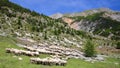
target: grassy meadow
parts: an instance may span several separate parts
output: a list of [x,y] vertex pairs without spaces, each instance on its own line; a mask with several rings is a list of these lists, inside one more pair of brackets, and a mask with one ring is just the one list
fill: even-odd
[[[16,46],[15,41],[13,39],[6,37],[1,37],[0,35],[0,68],[120,68],[120,59],[110,58],[106,58],[106,60],[102,62],[97,62],[93,63],[87,62],[83,60],[77,59],[69,59],[67,65],[65,66],[47,66],[41,65],[31,64],[30,61],[30,57],[26,56],[16,56],[13,54],[9,54],[5,52],[5,48],[16,48],[21,49],[20,47]],[[45,55],[41,54],[40,57],[45,57],[49,55]],[[17,59],[21,57],[23,60],[18,60],[20,59]]]

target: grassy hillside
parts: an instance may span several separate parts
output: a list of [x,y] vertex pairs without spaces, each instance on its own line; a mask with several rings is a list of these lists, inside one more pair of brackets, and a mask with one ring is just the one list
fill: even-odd
[[33,34],[39,36],[40,33],[45,35],[43,35],[44,38],[45,36],[47,40],[47,35],[55,35],[59,37],[59,35],[64,34],[70,35],[73,36],[75,35],[87,37],[87,34],[86,33],[81,31],[77,31],[73,29],[68,26],[67,25],[67,24],[60,20],[57,20],[50,18],[49,17],[42,14],[39,14],[35,12],[29,10],[25,8],[20,7],[20,6],[10,2],[7,0],[1,0],[0,5],[1,5],[0,8],[1,9],[0,12],[0,30],[7,33],[8,34],[16,36],[15,34],[16,32],[21,33],[21,36],[25,36],[25,33],[28,33]]
[[[46,42],[50,44],[57,44],[69,47],[76,47],[76,44],[82,45],[80,43],[80,42],[84,42],[87,39],[91,37],[90,35],[85,32],[81,31],[78,31],[73,29],[68,26],[68,24],[67,24],[61,20],[59,20],[53,19],[49,17],[44,15],[45,14],[39,14],[35,12],[29,10],[25,8],[20,7],[20,6],[10,2],[7,0],[1,0],[0,5],[1,5],[0,8],[1,9],[0,12],[0,35],[16,37],[20,37],[24,38],[23,37],[32,39],[38,42],[39,43],[44,42],[44,43]],[[65,38],[71,41],[73,42],[71,43],[67,41],[66,43]],[[73,44],[74,42],[75,44]]]

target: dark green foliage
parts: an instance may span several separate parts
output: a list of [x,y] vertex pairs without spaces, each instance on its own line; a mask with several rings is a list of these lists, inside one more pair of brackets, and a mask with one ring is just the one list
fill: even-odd
[[22,24],[20,18],[18,21],[18,24],[21,28],[22,26]]
[[32,30],[33,32],[36,31],[36,27],[34,26],[32,26]]
[[85,44],[84,51],[86,57],[91,57],[95,56],[95,51],[94,44],[90,41],[92,40],[87,40],[87,43]]
[[75,30],[73,29],[71,29],[70,34],[73,36],[75,36]]
[[[110,38],[113,40],[117,40],[115,41],[120,40],[120,37],[119,36],[115,36],[115,35]],[[119,33],[119,35],[120,35],[120,34]]]
[[44,39],[47,40],[48,39],[46,30],[44,33]]
[[104,12],[100,12],[102,13],[97,13],[90,15],[85,18],[86,19],[90,21],[95,21],[101,19],[99,18],[103,18],[100,16],[102,16]]
[[[101,32],[102,30],[103,32],[102,31],[101,35],[107,37],[110,33],[114,33],[112,34],[116,35],[111,38],[117,40],[118,39],[119,41],[120,38],[118,37],[120,34],[119,29],[120,31],[120,22],[113,20],[112,20],[109,18],[104,18],[100,19],[103,20],[100,22],[103,22],[98,25],[97,26],[94,32],[94,34],[97,34]],[[104,32],[103,30],[104,28]]]
[[116,49],[120,49],[120,42],[117,42],[116,46],[117,44]]
[[58,35],[57,29],[55,29],[54,32],[55,35]]
[[55,35],[60,35],[61,33],[61,29],[55,29],[54,32]]

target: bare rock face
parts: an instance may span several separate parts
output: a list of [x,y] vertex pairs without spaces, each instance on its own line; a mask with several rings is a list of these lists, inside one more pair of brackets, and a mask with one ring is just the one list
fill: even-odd
[[93,32],[95,28],[95,27],[97,24],[96,23],[92,23],[88,21],[84,20],[79,21],[81,22],[75,22],[78,26],[79,27],[78,30],[82,30],[88,32]]
[[65,22],[72,28],[78,30],[80,30],[88,32],[93,32],[95,28],[95,26],[98,24],[96,23],[92,23],[86,20],[82,20],[77,22],[77,20],[75,23],[73,19],[67,18],[62,18],[64,22]]
[[63,14],[59,13],[57,13],[55,14],[50,16],[51,18],[56,19],[63,17]]
[[70,18],[64,17],[63,16],[62,20],[67,23],[69,24],[67,25],[71,25],[74,20]]
[[120,12],[112,12],[110,13],[108,12],[103,15],[105,17],[110,17],[112,19],[120,22]]

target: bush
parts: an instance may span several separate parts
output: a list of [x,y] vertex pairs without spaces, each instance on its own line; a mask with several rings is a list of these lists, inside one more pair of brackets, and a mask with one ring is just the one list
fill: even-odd
[[85,43],[84,52],[86,57],[91,57],[95,56],[95,51],[94,44],[89,40],[88,39],[86,45]]
[[116,49],[120,49],[120,42],[118,42],[116,48]]
[[44,33],[44,39],[47,40],[48,39],[46,30]]

